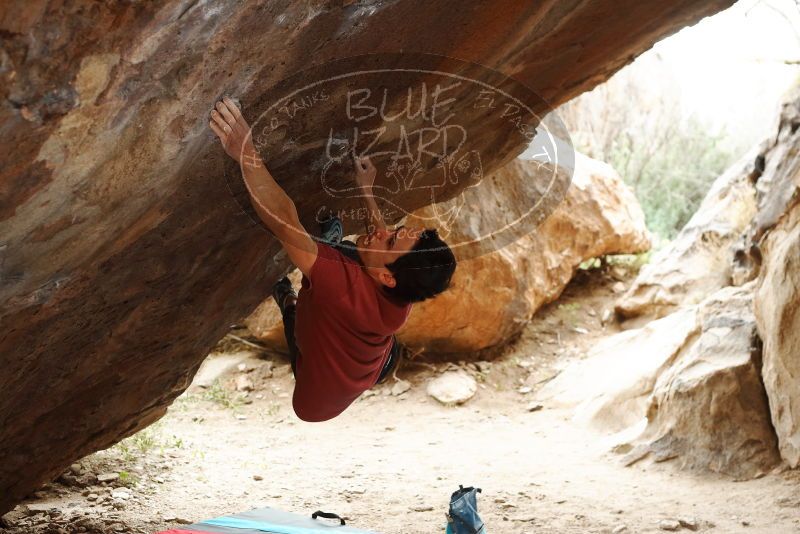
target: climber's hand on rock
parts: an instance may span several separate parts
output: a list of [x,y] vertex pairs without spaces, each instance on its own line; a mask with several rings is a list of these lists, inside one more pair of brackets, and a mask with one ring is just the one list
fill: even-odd
[[355,180],[358,186],[363,188],[368,191],[371,190],[376,178],[376,169],[368,156],[362,157],[355,156],[354,160],[355,166]]
[[211,120],[209,125],[220,140],[227,154],[240,163],[244,162],[249,165],[260,164],[260,158],[254,147],[250,133],[250,127],[237,106],[230,98],[226,97],[216,103],[215,109],[211,111]]

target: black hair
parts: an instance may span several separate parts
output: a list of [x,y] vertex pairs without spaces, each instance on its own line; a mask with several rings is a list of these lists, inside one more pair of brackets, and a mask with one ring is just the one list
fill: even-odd
[[396,281],[395,287],[384,286],[385,291],[394,298],[405,303],[419,302],[434,297],[449,287],[451,279],[456,267],[456,259],[448,245],[439,237],[436,229],[426,229],[421,234],[417,242],[411,250],[386,266],[393,275]]

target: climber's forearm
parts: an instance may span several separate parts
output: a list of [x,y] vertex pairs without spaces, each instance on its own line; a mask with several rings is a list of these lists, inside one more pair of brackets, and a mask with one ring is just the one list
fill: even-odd
[[243,157],[242,172],[253,205],[261,219],[281,243],[292,263],[304,274],[308,274],[317,257],[317,246],[315,241],[311,238],[302,225],[294,202],[277,183],[269,172],[258,154],[254,151],[253,157]]
[[269,229],[279,238],[288,231],[286,227],[293,220],[292,214],[296,214],[296,209],[293,201],[277,183],[269,172],[258,154],[256,152],[242,158],[242,169],[243,177],[253,205],[259,216]]
[[368,188],[365,188],[362,197],[362,202],[367,211],[367,218],[365,222],[367,232],[369,233],[376,229],[387,229],[381,213],[374,196],[371,187]]

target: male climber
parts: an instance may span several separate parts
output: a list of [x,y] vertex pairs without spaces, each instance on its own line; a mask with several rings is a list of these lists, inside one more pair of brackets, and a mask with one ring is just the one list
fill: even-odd
[[406,321],[412,304],[436,296],[448,287],[456,265],[455,256],[434,229],[406,228],[387,229],[372,193],[376,170],[368,158],[354,157],[356,184],[361,187],[368,218],[368,233],[358,237],[355,243],[342,240],[342,223],[333,217],[323,225],[323,239],[318,243],[302,226],[294,203],[272,177],[252,143],[250,127],[233,101],[226,97],[217,103],[211,114],[210,127],[219,138],[226,152],[239,163],[253,206],[261,219],[281,243],[291,262],[304,274],[298,296],[287,279],[282,279],[273,287],[273,295],[281,311],[296,382],[293,397],[293,408],[300,419],[311,422],[324,421],[338,416],[364,391],[383,381],[397,364],[399,349],[394,334]]

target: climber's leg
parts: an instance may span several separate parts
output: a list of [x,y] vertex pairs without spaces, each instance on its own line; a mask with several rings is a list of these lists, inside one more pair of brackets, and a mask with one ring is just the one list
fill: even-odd
[[284,325],[284,332],[289,350],[290,360],[293,375],[296,371],[296,363],[298,352],[294,332],[296,312],[296,305],[297,295],[293,288],[288,278],[284,277],[273,286],[273,296],[281,312]]
[[399,364],[402,354],[401,346],[395,336],[392,336],[392,345],[389,356],[386,361],[376,382],[376,384],[381,384],[385,382],[390,374],[392,374]]

